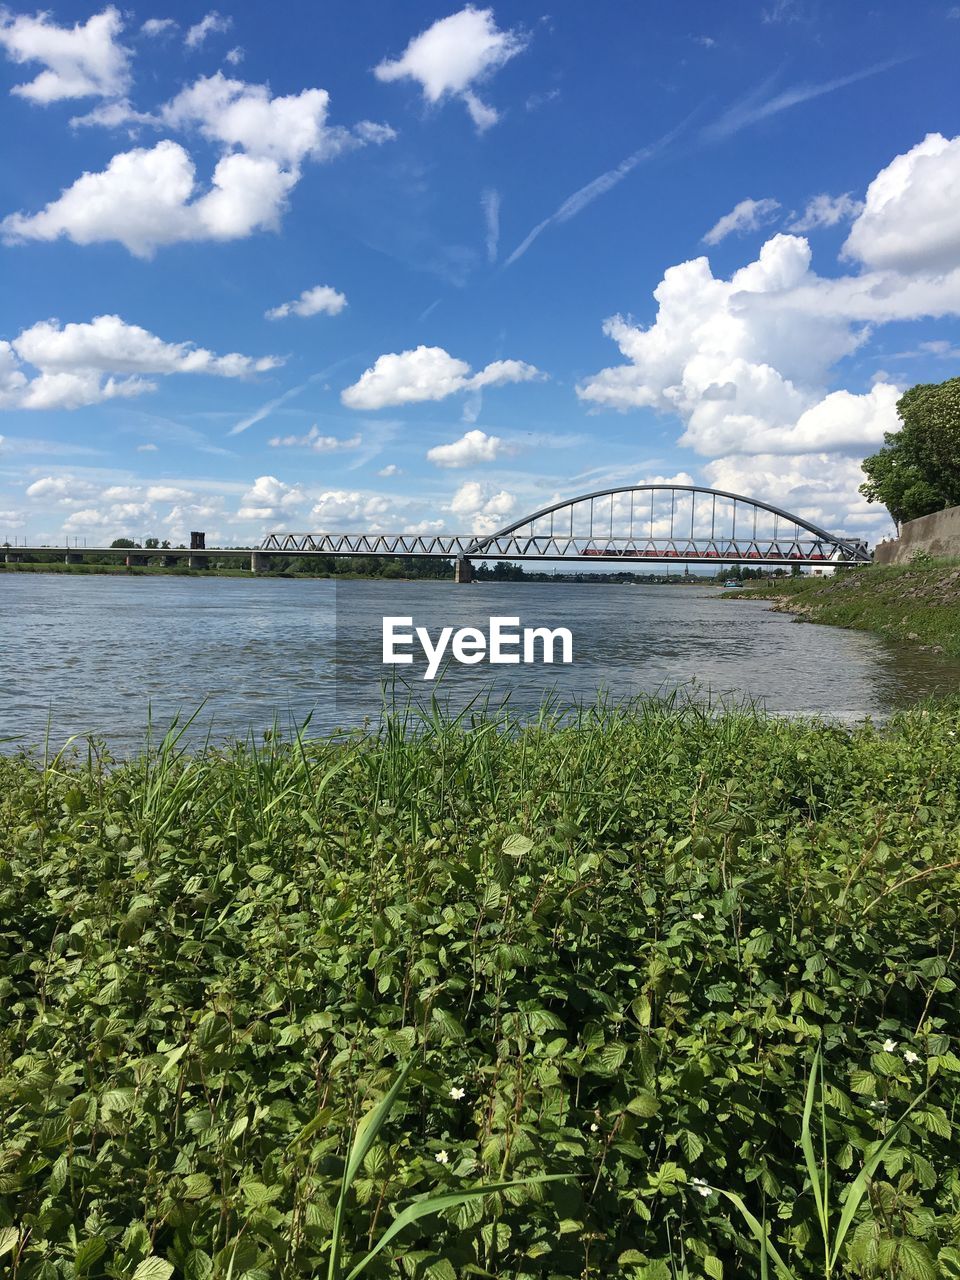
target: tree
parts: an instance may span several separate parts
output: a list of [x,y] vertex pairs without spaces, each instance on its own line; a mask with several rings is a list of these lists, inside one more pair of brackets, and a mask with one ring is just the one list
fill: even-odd
[[144,541],[144,549],[158,549],[160,545],[159,539],[155,537],[147,537]]
[[118,549],[131,549],[135,548],[139,545],[131,539],[122,537],[114,540],[111,544],[111,548]]
[[907,391],[896,404],[902,424],[900,431],[884,433],[884,448],[864,460],[863,469],[868,479],[859,489],[869,502],[879,501],[885,505],[898,528],[903,523],[960,503],[960,380],[960,376],[938,384],[920,384]]

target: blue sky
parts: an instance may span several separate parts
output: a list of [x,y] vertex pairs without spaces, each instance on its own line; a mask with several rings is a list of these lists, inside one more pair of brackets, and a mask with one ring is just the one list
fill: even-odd
[[120,10],[63,3],[44,13],[6,8],[0,17],[0,148],[0,540],[107,542],[120,535],[181,539],[195,527],[223,545],[250,543],[272,529],[491,530],[559,496],[654,478],[681,477],[769,500],[839,531],[875,539],[890,532],[885,514],[858,497],[859,461],[896,425],[895,398],[909,384],[955,376],[960,358],[960,8],[948,2],[839,5],[813,0],[564,4],[543,13],[515,3],[484,7],[293,1],[212,11],[182,4]]

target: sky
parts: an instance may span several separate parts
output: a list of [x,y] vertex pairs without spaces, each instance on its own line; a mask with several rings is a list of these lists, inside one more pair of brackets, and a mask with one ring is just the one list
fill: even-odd
[[824,0],[604,0],[539,9],[513,2],[488,8],[372,0],[288,0],[280,5],[0,8],[0,541],[101,546],[121,536],[182,541],[199,528],[213,545],[253,545],[270,531],[491,532],[558,498],[650,480],[701,484],[769,501],[833,531],[874,541],[892,533],[886,511],[860,497],[861,463],[897,425],[896,400],[907,387],[960,373],[960,7],[947,0],[835,4]]

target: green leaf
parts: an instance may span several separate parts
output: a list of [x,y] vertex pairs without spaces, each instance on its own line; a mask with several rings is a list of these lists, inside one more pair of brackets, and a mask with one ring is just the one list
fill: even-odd
[[78,1278],[85,1277],[107,1250],[107,1242],[103,1237],[93,1236],[83,1241],[77,1249],[73,1262],[74,1276]]
[[475,1198],[546,1182],[565,1180],[571,1175],[543,1175],[511,1181],[488,1184],[432,1197],[414,1203],[401,1212],[375,1245],[347,1275],[346,1280],[354,1280],[382,1250],[408,1226],[426,1216],[459,1206]]
[[926,1096],[929,1090],[924,1090],[910,1105],[890,1129],[866,1162],[855,1180],[847,1190],[840,1221],[834,1241],[830,1264],[835,1268],[844,1240],[859,1206],[867,1192],[870,1180],[874,1172],[890,1148],[911,1112],[915,1109]]
[[909,1237],[903,1237],[898,1241],[897,1260],[899,1264],[899,1274],[905,1280],[938,1280],[938,1269],[926,1246],[921,1242]]
[[680,1132],[680,1145],[688,1162],[696,1161],[702,1154],[705,1148],[705,1144],[699,1135],[688,1129]]
[[173,1265],[167,1261],[156,1256],[150,1256],[139,1263],[133,1274],[132,1280],[169,1280],[175,1269]]
[[0,1228],[0,1257],[13,1250],[17,1245],[19,1241],[20,1233],[18,1228],[13,1226]]
[[513,857],[520,857],[526,854],[533,848],[534,842],[527,836],[520,834],[513,834],[506,838],[502,846],[502,851],[505,855]]

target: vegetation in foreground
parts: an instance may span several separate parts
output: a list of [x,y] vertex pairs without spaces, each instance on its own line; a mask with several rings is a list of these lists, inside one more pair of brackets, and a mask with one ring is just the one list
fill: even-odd
[[[960,1102],[960,995],[956,986],[960,893],[960,704],[914,711],[880,727],[841,728],[650,702],[516,728],[484,720],[415,726],[396,719],[375,735],[181,752],[175,733],[142,759],[115,765],[94,748],[52,760],[0,757],[0,1262],[18,1280],[61,1277],[203,1278],[346,1276],[419,1198],[451,1193],[448,1209],[407,1218],[363,1273],[374,1278],[762,1277],[757,1229],[793,1277],[856,1276],[919,1280],[960,1275],[960,1151],[953,1131]],[[414,1060],[372,1143],[357,1139],[356,1125]],[[866,1189],[832,1264],[830,1255],[849,1186]],[[463,1199],[465,1189],[544,1175],[565,1177]]]
[[841,572],[830,578],[788,578],[764,581],[749,588],[749,597],[774,600],[777,608],[810,621],[854,629],[874,631],[894,640],[905,640],[954,657],[960,657],[960,562],[936,561],[920,553],[909,566],[877,566]]

